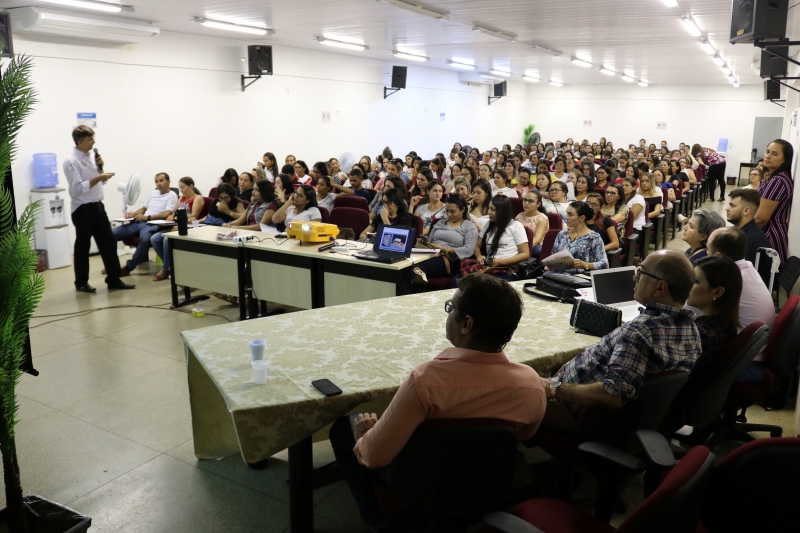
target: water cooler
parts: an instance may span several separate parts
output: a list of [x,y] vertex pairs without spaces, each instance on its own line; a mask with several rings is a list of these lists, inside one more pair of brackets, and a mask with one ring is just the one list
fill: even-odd
[[41,215],[36,218],[35,228],[35,248],[47,251],[47,269],[54,269],[70,266],[72,258],[72,249],[68,223],[69,209],[68,196],[64,188],[50,187],[48,188],[36,188],[31,190],[31,202],[42,201]]

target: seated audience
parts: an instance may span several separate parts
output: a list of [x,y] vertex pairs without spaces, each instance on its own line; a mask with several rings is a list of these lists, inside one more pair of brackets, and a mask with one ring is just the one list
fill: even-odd
[[345,186],[350,188],[355,196],[363,197],[368,203],[371,202],[372,198],[371,194],[363,187],[364,179],[364,171],[358,166],[354,166],[349,175],[349,179]]
[[640,234],[647,222],[646,202],[642,196],[637,193],[637,181],[632,177],[625,177],[621,182],[624,196],[624,200],[629,210],[629,216],[633,217],[633,233]]
[[280,231],[290,223],[296,220],[305,221],[321,222],[321,214],[317,206],[316,195],[316,191],[309,185],[301,185],[272,216],[272,224],[278,225]]
[[458,195],[463,199],[469,204],[471,200],[472,196],[472,189],[471,182],[467,179],[462,176],[457,178],[453,181],[453,188],[452,192]]
[[393,177],[387,177],[383,182],[382,190],[378,190],[372,201],[369,205],[370,213],[369,212],[370,221],[374,221],[375,217],[379,215],[383,208],[382,200],[384,191],[392,188],[397,189],[403,198],[403,201],[407,203],[407,199],[406,197],[408,190],[405,183],[401,178]]
[[[380,420],[375,414],[359,413],[351,430],[349,417],[340,417],[330,429],[330,439],[339,466],[358,505],[362,519],[367,526],[381,530],[389,525],[388,520],[360,472],[360,464],[372,469],[380,477],[385,477],[385,468],[398,455],[418,426],[427,419],[492,418],[510,421],[516,426],[519,440],[524,441],[532,437],[540,424],[545,408],[545,393],[538,374],[528,366],[509,361],[502,350],[510,340],[521,319],[523,304],[517,291],[507,284],[484,274],[473,274],[462,279],[452,299],[446,302],[446,337],[454,347],[446,349],[434,359],[417,367],[400,387]],[[484,305],[488,301],[494,302],[493,306]]]
[[[708,240],[708,256],[722,256],[734,261],[740,271],[742,280],[742,287],[738,310],[739,331],[757,320],[768,327],[770,331],[774,331],[776,320],[774,305],[768,289],[764,284],[758,282],[760,278],[753,265],[745,259],[745,255],[747,247],[747,236],[741,229],[734,227],[727,227],[713,231]],[[752,382],[761,380],[766,374],[767,368],[763,349],[736,379],[741,382]]]
[[564,271],[571,274],[592,270],[607,269],[609,265],[602,238],[599,233],[590,229],[587,224],[594,220],[594,212],[590,206],[583,202],[574,201],[567,206],[567,229],[562,230],[555,239],[551,253],[555,254],[563,250],[568,250],[574,259],[573,267]]
[[511,184],[508,174],[503,170],[495,170],[493,173],[492,191],[493,195],[501,195],[518,198],[517,192]]
[[[223,224],[224,227],[228,227],[259,231],[262,230],[262,225],[274,227],[273,216],[278,209],[276,198],[275,189],[272,183],[266,180],[256,182],[253,192],[252,201],[245,212],[232,222]],[[275,183],[279,183],[282,179],[287,181],[291,178],[281,173]],[[273,231],[277,232],[276,227]]]
[[536,175],[536,181],[535,179],[536,188],[545,198],[549,198],[549,188],[552,181],[549,172],[543,172]]
[[244,211],[244,207],[242,203],[236,196],[236,189],[227,183],[223,183],[217,187],[217,195],[213,203],[208,212],[207,216],[199,220],[200,223],[208,225],[221,226],[227,222],[231,222],[240,216]]
[[470,205],[470,218],[476,225],[479,232],[489,223],[489,213],[492,197],[492,189],[490,181],[480,179],[472,184],[472,201]]
[[[336,184],[330,176],[320,176],[317,181],[317,189],[316,194],[318,207],[324,207],[330,213],[334,207],[335,199],[339,195],[346,196],[353,195],[353,190],[338,184]],[[340,191],[337,193],[333,191]]]
[[141,263],[148,260],[148,252],[151,245],[150,239],[154,234],[164,230],[161,226],[147,224],[154,220],[165,220],[173,214],[177,206],[178,197],[170,188],[170,179],[167,173],[158,173],[155,177],[156,189],[151,192],[143,207],[135,211],[126,213],[125,218],[134,220],[130,223],[114,227],[112,231],[117,241],[122,241],[138,237],[140,240],[132,257],[121,270],[121,276],[127,276]]
[[[597,168],[596,176],[596,180],[594,184],[595,187],[608,187],[609,183],[609,174],[608,170],[604,167]],[[585,171],[584,174],[591,178],[591,173],[588,174]]]
[[427,190],[427,203],[420,204],[421,197],[417,196],[412,198],[409,206],[409,210],[421,218],[423,222],[423,235],[428,235],[433,219],[443,219],[445,215],[445,205],[442,201],[442,197],[444,192],[444,186],[438,181],[434,180],[429,183]]
[[[179,189],[181,193],[176,211],[165,219],[170,222],[176,218],[175,214],[179,210],[183,210],[187,212],[187,219],[190,223],[194,220],[198,220],[204,206],[204,201],[199,190],[195,187],[194,180],[190,177],[184,177],[179,180]],[[168,252],[167,241],[164,239],[168,232],[179,230],[175,227],[163,232],[159,232],[152,235],[150,239],[151,245],[162,260],[162,269],[153,277],[153,281],[160,281],[168,278],[170,273],[169,253]]]
[[397,187],[384,191],[383,197],[381,201],[384,207],[380,213],[361,234],[360,238],[366,238],[368,233],[374,232],[379,225],[413,227],[413,217],[408,211],[403,197]]
[[662,213],[663,196],[662,189],[656,184],[653,174],[649,173],[643,173],[640,177],[640,186],[637,193],[643,197],[649,209],[648,219],[654,220]]
[[[539,257],[541,250],[541,245],[545,235],[549,228],[549,220],[542,205],[542,194],[536,189],[524,192],[522,200],[523,206],[523,212],[519,213],[515,219],[525,227],[529,227],[533,233],[533,238],[531,256],[537,258]],[[523,175],[521,170],[520,175]]]
[[593,191],[593,180],[591,177],[581,174],[580,176],[576,176],[575,189],[574,200],[579,201],[586,201],[587,195]]
[[550,379],[542,380],[550,398],[542,424],[565,431],[574,432],[578,430],[577,419],[581,408],[602,409],[620,409],[627,401],[637,398],[646,374],[650,374],[673,370],[691,371],[702,349],[700,337],[691,312],[682,308],[693,286],[694,274],[691,263],[679,252],[661,250],[648,254],[634,277],[636,283],[634,297],[644,308],[639,316],[603,337],[599,343],[587,349],[566,364]]
[[[764,232],[755,221],[755,215],[759,208],[761,199],[757,189],[741,189],[731,191],[729,195],[730,199],[728,206],[726,207],[727,221],[739,228],[745,233],[747,241],[745,259],[755,265],[759,248],[772,248],[771,243]],[[759,263],[758,273],[767,287],[771,276],[771,259],[764,254]]]
[[478,263],[486,266],[493,275],[506,279],[516,279],[510,274],[519,262],[530,259],[530,249],[526,233],[522,224],[512,219],[512,210],[509,198],[501,195],[492,198],[489,208],[489,221],[480,232],[474,255]]
[[519,170],[517,177],[517,182],[515,188],[517,194],[521,197],[529,190],[532,188],[530,180],[530,170],[524,167]]
[[605,205],[604,197],[598,193],[592,192],[587,195],[586,203],[594,212],[594,217],[587,222],[588,227],[599,234],[604,244],[604,248],[606,252],[618,249],[620,247],[619,238],[617,231],[617,224],[612,220],[610,216],[603,214],[602,210]]
[[[563,182],[557,181],[550,184],[549,189],[549,198],[543,199],[543,204],[547,213],[556,213],[561,216],[563,224],[563,228],[566,228],[567,209],[569,204],[567,199],[568,189],[567,185]],[[554,230],[559,228],[550,228]]]
[[682,239],[691,246],[685,253],[692,263],[708,255],[707,246],[707,240],[711,233],[715,230],[726,226],[725,220],[717,212],[706,209],[698,209],[693,211],[692,215],[685,225]]
[[695,319],[702,343],[702,354],[696,362],[695,369],[700,369],[708,365],[736,335],[739,328],[739,301],[742,290],[742,276],[736,264],[730,259],[720,256],[708,256],[694,262],[694,284],[686,303],[689,306],[697,308],[702,314]]
[[217,187],[222,184],[225,183],[229,184],[236,188],[238,187],[238,181],[239,175],[236,170],[232,168],[228,168],[218,182]]
[[253,175],[249,172],[244,172],[239,176],[238,183],[238,191],[237,198],[245,201],[250,202],[252,194],[254,181],[256,181]]
[[310,184],[313,182],[313,178],[309,174],[309,169],[305,162],[301,160],[297,160],[294,165],[294,168],[296,180],[293,181],[302,185]]
[[273,183],[275,178],[280,172],[275,155],[271,152],[266,152],[262,157],[262,161],[260,164],[261,168],[265,171],[266,179]]
[[432,171],[426,167],[422,167],[417,174],[416,179],[412,180],[413,184],[412,188],[410,189],[409,196],[412,200],[416,196],[421,197],[425,196],[429,183],[434,179]]
[[758,191],[760,185],[763,180],[764,172],[763,168],[755,167],[750,170],[749,177],[749,184],[741,188],[744,189],[753,189]]

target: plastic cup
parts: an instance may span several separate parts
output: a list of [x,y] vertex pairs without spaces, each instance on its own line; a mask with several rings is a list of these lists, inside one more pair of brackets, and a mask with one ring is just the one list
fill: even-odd
[[192,222],[192,226],[194,229],[199,228],[199,220],[197,219],[193,219]]
[[267,374],[268,368],[268,362],[261,360],[257,360],[251,362],[253,373],[253,377],[255,384],[262,385],[266,383]]
[[254,339],[249,342],[251,352],[252,360],[254,361],[263,360],[266,343],[266,339]]

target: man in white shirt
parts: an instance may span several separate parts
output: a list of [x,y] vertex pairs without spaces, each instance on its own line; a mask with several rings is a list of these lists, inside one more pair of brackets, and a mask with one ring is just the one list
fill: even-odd
[[[775,310],[771,295],[752,263],[746,260],[747,238],[743,230],[737,227],[728,227],[714,230],[709,237],[707,245],[709,255],[725,256],[734,261],[741,271],[742,279],[742,290],[739,307],[740,330],[756,321],[761,322],[769,328],[770,332],[774,331],[776,319]],[[765,356],[763,349],[736,379],[740,382],[753,382],[761,380],[767,374],[767,368],[764,361]]]
[[114,236],[102,201],[104,200],[103,186],[115,173],[102,173],[103,160],[99,155],[95,156],[92,150],[95,143],[93,130],[87,126],[79,126],[73,130],[72,137],[75,144],[71,154],[64,160],[63,169],[66,176],[71,203],[71,219],[75,228],[74,258],[75,288],[81,292],[93,293],[97,290],[89,284],[89,255],[92,236],[97,244],[107,275],[105,280],[110,290],[123,289],[133,289],[134,285],[126,284],[120,280],[121,271]]
[[150,239],[152,235],[163,230],[163,226],[148,224],[152,221],[163,220],[175,212],[178,200],[177,195],[169,189],[170,179],[166,173],[158,173],[155,177],[156,190],[151,192],[143,207],[133,212],[126,213],[126,218],[134,219],[131,223],[120,226],[114,228],[113,233],[117,241],[128,240],[138,237],[140,240],[132,257],[121,270],[120,276],[126,276],[140,264],[148,259],[148,253],[150,246]]

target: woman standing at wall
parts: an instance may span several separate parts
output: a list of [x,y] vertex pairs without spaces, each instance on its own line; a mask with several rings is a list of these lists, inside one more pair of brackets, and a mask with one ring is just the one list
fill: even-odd
[[793,147],[789,142],[781,139],[777,139],[770,143],[764,156],[764,166],[766,170],[764,180],[759,186],[758,190],[762,197],[759,208],[755,216],[756,223],[762,228],[769,239],[774,249],[779,253],[782,265],[786,262],[788,255],[788,240],[789,220],[794,192],[794,187],[791,174],[791,165],[793,161]]

